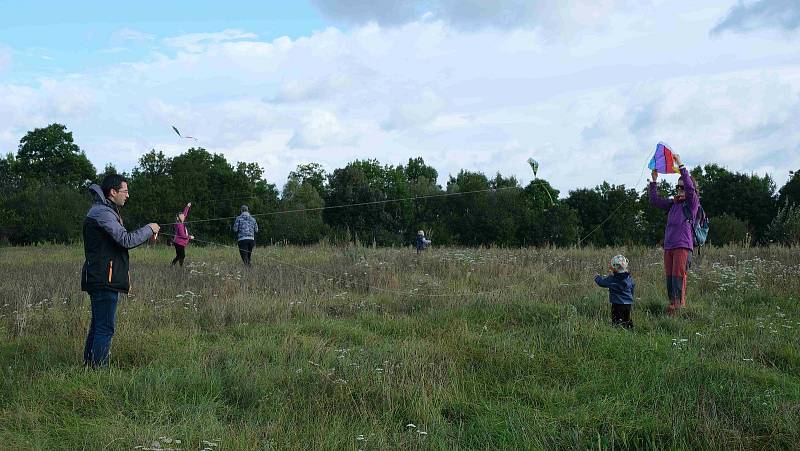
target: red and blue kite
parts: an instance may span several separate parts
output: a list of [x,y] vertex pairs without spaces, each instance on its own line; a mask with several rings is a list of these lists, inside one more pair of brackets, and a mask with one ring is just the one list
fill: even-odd
[[659,173],[666,174],[680,173],[677,163],[673,160],[673,153],[669,145],[660,141],[656,148],[655,153],[648,166],[648,169],[655,170]]

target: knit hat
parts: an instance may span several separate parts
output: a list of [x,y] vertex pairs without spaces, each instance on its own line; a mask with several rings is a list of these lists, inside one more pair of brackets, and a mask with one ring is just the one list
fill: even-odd
[[611,269],[616,273],[628,272],[628,262],[627,258],[622,255],[616,255],[611,259],[610,263]]

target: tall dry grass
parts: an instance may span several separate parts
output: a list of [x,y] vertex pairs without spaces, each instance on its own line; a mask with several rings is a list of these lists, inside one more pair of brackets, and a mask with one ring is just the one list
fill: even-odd
[[[704,250],[703,261],[690,273],[688,307],[678,318],[666,317],[661,249],[649,248],[593,249],[432,249],[418,257],[411,249],[318,246],[256,248],[252,270],[243,268],[233,247],[188,247],[186,267],[171,267],[172,250],[163,245],[132,250],[132,294],[121,299],[110,368],[86,372],[80,362],[89,313],[88,297],[78,290],[82,248],[53,246],[0,249],[0,334],[0,449],[121,449],[144,448],[217,449],[299,448],[314,449],[407,449],[702,448],[793,448],[800,438],[800,252],[785,248],[715,248]],[[593,274],[604,271],[608,258],[621,251],[629,258],[637,285],[633,332],[611,328],[607,292],[593,285]]]

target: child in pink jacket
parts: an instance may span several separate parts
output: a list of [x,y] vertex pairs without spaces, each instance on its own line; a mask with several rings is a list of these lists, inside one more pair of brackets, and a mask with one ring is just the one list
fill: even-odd
[[191,239],[195,236],[189,235],[184,222],[188,216],[188,214],[192,204],[188,202],[182,213],[177,214],[175,226],[175,235],[173,241],[176,251],[176,256],[172,261],[173,266],[178,262],[182,267],[185,257],[185,248]]

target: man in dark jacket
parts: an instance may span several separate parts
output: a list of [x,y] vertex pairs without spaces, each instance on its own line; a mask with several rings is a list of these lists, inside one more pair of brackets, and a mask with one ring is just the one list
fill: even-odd
[[127,293],[130,287],[129,262],[128,250],[144,243],[159,232],[159,224],[152,223],[130,233],[126,230],[119,212],[129,196],[127,182],[120,174],[109,174],[103,180],[100,186],[93,184],[88,188],[93,197],[93,203],[84,220],[83,227],[83,235],[85,258],[81,276],[81,290],[89,292],[92,315],[84,350],[84,364],[94,367],[108,364],[111,341],[114,333],[116,309],[119,293]]

